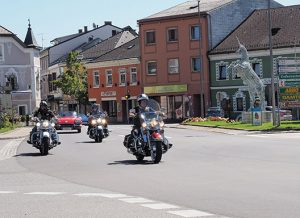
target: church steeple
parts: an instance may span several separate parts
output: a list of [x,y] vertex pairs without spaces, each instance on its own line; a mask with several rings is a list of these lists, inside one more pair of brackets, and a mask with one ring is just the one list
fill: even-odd
[[24,43],[28,46],[26,47],[33,47],[35,48],[40,46],[37,43],[32,30],[31,28],[30,19],[28,19],[29,24],[28,25],[28,29]]

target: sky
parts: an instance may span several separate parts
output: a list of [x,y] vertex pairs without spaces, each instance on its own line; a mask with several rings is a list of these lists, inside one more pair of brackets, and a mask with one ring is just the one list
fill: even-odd
[[[138,31],[137,20],[141,19],[158,12],[170,8],[187,0],[134,0],[120,1],[114,0],[29,0],[0,0],[0,25],[11,31],[24,41],[28,26],[28,19],[30,19],[32,30],[39,45],[44,47],[51,46],[50,41],[58,37],[76,33],[86,25],[90,31],[92,28],[93,23],[100,26],[104,24],[104,21],[112,21],[112,24],[121,28],[129,25]],[[276,1],[286,6],[300,4],[300,0],[278,0]]]

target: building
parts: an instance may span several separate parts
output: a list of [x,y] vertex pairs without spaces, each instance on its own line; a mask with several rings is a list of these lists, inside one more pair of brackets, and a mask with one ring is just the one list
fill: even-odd
[[[210,78],[207,52],[216,45],[244,20],[254,9],[261,8],[267,8],[267,1],[255,0],[250,1],[238,0],[201,0],[199,9],[198,6],[198,1],[188,1],[140,20],[138,21],[140,37],[142,80],[144,88],[144,92],[161,103],[161,106],[167,109],[168,119],[172,120],[176,120],[192,116],[204,116],[207,109],[211,104],[209,82]],[[271,0],[272,7],[277,7],[281,5]],[[200,10],[200,17],[198,10]]]
[[[211,76],[211,83],[210,83],[212,106],[219,106],[226,110],[229,102],[234,116],[235,117],[250,107],[249,96],[247,90],[240,78],[236,75],[230,73],[227,68],[231,63],[240,58],[236,52],[239,46],[236,37],[238,37],[241,43],[247,48],[252,66],[257,75],[261,78],[265,85],[265,98],[268,105],[272,105],[271,68],[269,44],[268,19],[268,10],[267,9],[256,10],[243,22],[234,30],[220,43],[213,49],[209,53]],[[276,102],[277,106],[278,88],[277,78],[278,60],[281,58],[291,58],[300,57],[300,28],[299,24],[300,20],[300,13],[299,15],[300,5],[283,7],[271,9],[272,25],[272,35],[274,59],[272,64],[275,75],[276,91],[275,89]],[[299,108],[288,108],[293,110],[293,115],[295,119],[300,119],[300,113]]]
[[[81,52],[87,50],[101,42],[123,31],[123,29],[115,26],[109,21],[105,21],[103,26],[98,26],[94,25],[93,30],[88,30],[87,26],[84,27],[84,30],[80,29],[78,33],[65,36],[57,38],[51,41],[55,44],[54,45],[46,49],[48,56],[43,56],[44,62],[48,64],[46,74],[43,78],[43,83],[48,86],[48,91],[45,87],[45,90],[49,92],[41,94],[48,97],[46,98],[50,104],[52,109],[56,111],[73,110],[79,110],[81,111],[85,109],[78,108],[77,101],[73,98],[69,96],[65,96],[53,83],[65,70],[66,66],[66,62],[68,55],[71,51],[76,51]],[[81,55],[77,58],[83,59]]]
[[24,42],[18,38],[15,34],[0,25],[0,79],[1,95],[0,108],[1,112],[12,112],[21,115],[31,114],[37,106],[38,107],[41,99],[40,92],[40,71],[39,52],[41,48],[38,46],[29,22],[27,33]]
[[136,35],[132,40],[104,54],[86,65],[88,73],[88,83],[89,101],[102,105],[103,110],[107,112],[112,122],[128,122],[128,110],[132,108],[136,105],[136,98],[141,92],[140,63],[140,58],[139,39]]

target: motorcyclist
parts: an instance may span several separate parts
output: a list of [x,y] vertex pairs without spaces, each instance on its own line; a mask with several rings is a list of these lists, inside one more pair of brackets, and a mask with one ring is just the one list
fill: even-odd
[[[149,97],[145,94],[140,94],[137,99],[138,103],[138,106],[135,107],[129,111],[129,116],[133,118],[133,129],[132,134],[134,130],[138,130],[138,134],[140,134],[141,125],[141,120],[139,116],[139,114],[144,112],[147,111],[154,111],[152,108],[148,107],[149,99]],[[172,148],[172,144],[168,142],[170,148],[171,146]],[[165,138],[164,142],[167,141]]]
[[[88,127],[87,134],[89,134],[89,132],[92,126],[91,121],[93,118],[97,118],[99,117],[104,118],[108,115],[107,114],[98,108],[100,107],[96,104],[93,104],[91,108],[91,110],[88,122]],[[107,136],[109,135],[107,126],[107,122],[102,126],[104,127],[103,130],[104,134]]]
[[[40,106],[38,110],[34,112],[33,117],[37,117],[41,120],[47,120],[49,121],[56,116],[54,114],[48,107],[48,105],[46,101],[41,101],[40,104]],[[33,133],[35,133],[37,130],[37,126],[34,126],[34,127],[30,133],[30,138],[26,141],[30,144],[34,143],[36,140],[36,134],[33,135]],[[55,134],[52,134],[51,137],[55,145],[56,144],[58,143],[57,135],[55,131]],[[32,142],[31,139],[32,134],[33,136]]]

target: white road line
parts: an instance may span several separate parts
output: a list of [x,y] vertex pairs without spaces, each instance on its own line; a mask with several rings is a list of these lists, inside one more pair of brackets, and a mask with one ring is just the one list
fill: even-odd
[[125,137],[125,135],[117,135],[120,137]]
[[166,212],[168,213],[184,217],[201,217],[214,216],[214,214],[212,214],[196,210],[180,210],[176,211],[170,211]]
[[266,138],[269,136],[263,135],[248,135],[246,136],[253,137]]
[[73,194],[74,196],[85,197],[99,197],[114,198],[122,198],[131,197],[124,194],[108,193],[79,193],[77,194]]
[[118,199],[122,201],[123,201],[127,203],[150,203],[155,201],[149,199],[137,197],[138,198],[128,198]]
[[66,193],[64,192],[31,192],[27,193],[23,193],[26,195],[61,195]]
[[141,206],[157,210],[166,209],[175,209],[180,207],[174,205],[163,203],[157,203],[155,204],[141,204]]
[[108,198],[123,198],[130,197],[130,196],[123,194],[103,194],[100,196]]
[[13,140],[12,140],[5,145],[0,151],[0,161],[3,160],[9,159],[10,158],[16,155],[17,153],[17,149],[20,144],[24,138],[21,139]]
[[170,139],[173,137],[165,136],[165,138]]
[[0,191],[0,194],[9,194],[16,193],[16,191]]

